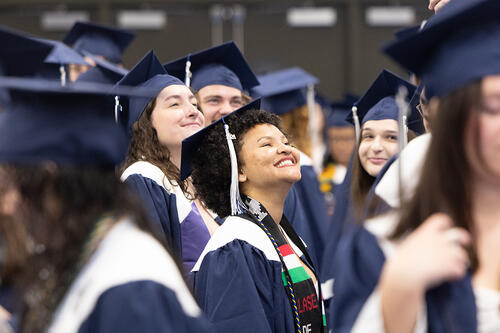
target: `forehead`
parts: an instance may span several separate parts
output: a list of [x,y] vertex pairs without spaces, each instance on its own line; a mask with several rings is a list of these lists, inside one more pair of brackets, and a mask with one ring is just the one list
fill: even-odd
[[346,127],[332,127],[328,128],[328,133],[330,136],[339,135],[354,135],[355,132],[354,127],[348,126],[344,126]]
[[382,132],[380,131],[398,131],[398,124],[396,120],[390,119],[384,119],[382,120],[372,120],[368,121],[362,126],[362,130],[369,130]]
[[286,136],[275,126],[271,124],[266,123],[264,124],[258,124],[247,131],[243,138],[246,140],[258,140],[263,137],[268,137],[280,139]]
[[209,85],[200,89],[198,92],[199,97],[202,98],[208,96],[218,96],[230,98],[235,97],[241,97],[242,93],[241,91],[233,87],[226,86],[222,85]]
[[165,99],[169,97],[170,96],[178,95],[179,96],[186,97],[190,98],[194,96],[188,87],[183,85],[171,85],[162,89],[160,93],[157,95],[158,99]]

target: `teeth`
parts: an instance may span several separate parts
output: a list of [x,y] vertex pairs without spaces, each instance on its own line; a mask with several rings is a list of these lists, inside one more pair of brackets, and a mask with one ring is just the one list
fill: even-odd
[[281,162],[276,166],[278,167],[289,166],[293,165],[293,162],[290,160],[285,160]]

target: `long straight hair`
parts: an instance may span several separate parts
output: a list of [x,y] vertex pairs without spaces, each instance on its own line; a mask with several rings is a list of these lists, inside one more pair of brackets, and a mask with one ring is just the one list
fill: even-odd
[[[399,238],[416,229],[426,218],[435,213],[440,212],[448,214],[454,222],[455,226],[463,228],[470,232],[474,238],[474,224],[472,210],[471,194],[473,189],[471,179],[471,168],[466,155],[466,129],[468,122],[472,122],[472,138],[474,147],[478,147],[479,126],[478,122],[481,93],[481,87],[480,82],[475,82],[452,93],[441,99],[433,120],[433,127],[432,138],[424,164],[419,184],[413,196],[409,201],[403,202],[400,221],[392,236],[393,239]],[[474,271],[478,265],[476,249],[471,247],[470,252],[471,267]]]
[[[354,215],[359,223],[367,218],[371,217],[375,214],[377,207],[381,200],[376,196],[372,197],[370,202],[367,202],[369,192],[376,178],[367,173],[367,172],[362,165],[359,156],[359,148],[362,138],[361,135],[354,150],[353,155],[351,189],[351,194],[353,201]],[[412,130],[408,130],[407,138],[409,142],[417,136]]]

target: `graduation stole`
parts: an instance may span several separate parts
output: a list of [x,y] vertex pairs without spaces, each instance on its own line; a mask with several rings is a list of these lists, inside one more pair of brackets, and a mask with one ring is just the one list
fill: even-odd
[[[319,280],[318,281],[318,293],[317,293],[312,280],[302,265],[299,259],[277,225],[264,207],[257,201],[249,197],[244,196],[243,199],[247,207],[246,214],[240,216],[257,224],[266,234],[271,241],[280,259],[282,268],[282,279],[292,308],[296,330],[296,332],[302,333],[323,332],[326,326],[326,322],[323,302]],[[283,214],[280,225],[292,242],[301,250],[311,266],[312,262],[303,243],[290,224]],[[310,269],[314,272],[314,266]]]

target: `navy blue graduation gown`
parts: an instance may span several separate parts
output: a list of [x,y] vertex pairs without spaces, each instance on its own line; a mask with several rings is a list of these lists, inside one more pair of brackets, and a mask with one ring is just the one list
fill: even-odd
[[129,186],[132,191],[138,195],[150,219],[158,229],[164,238],[165,243],[176,255],[181,256],[181,240],[180,223],[176,203],[176,194],[167,192],[161,184],[162,178],[143,176],[141,173],[134,173],[129,175],[123,174],[122,181]]
[[152,281],[137,281],[111,288],[100,295],[92,312],[82,324],[78,331],[79,333],[118,332],[122,333],[143,332],[211,332],[208,322],[199,318],[191,318],[184,313],[174,291],[167,287]]
[[[227,218],[223,225],[214,234],[190,274],[189,279],[196,298],[200,306],[207,316],[209,321],[214,324],[216,331],[220,333],[270,332],[279,333],[295,333],[295,326],[290,303],[283,284],[281,263],[272,244],[265,233],[254,223],[242,218],[232,216]],[[308,263],[307,259],[302,255],[301,260]]]
[[[385,257],[374,236],[362,226],[350,230],[343,237],[338,246],[332,265],[332,270],[334,281],[334,294],[328,318],[329,329],[337,333],[349,333],[364,304],[376,287],[385,261]],[[456,282],[445,283],[433,289],[427,291],[426,297],[428,328],[428,333],[473,333],[477,331],[475,300],[471,284],[470,275]]]
[[301,153],[301,180],[294,184],[288,194],[285,203],[284,210],[284,214],[290,222],[296,232],[309,246],[308,250],[309,254],[315,263],[319,263],[324,251],[326,240],[326,233],[328,228],[329,220],[326,202],[324,196],[321,192],[317,175],[310,163],[310,159],[305,155]]
[[[324,195],[320,190],[320,187],[318,177],[314,169],[311,165],[303,165],[301,168],[301,180],[294,184],[293,187],[297,192],[298,196],[303,208],[306,221],[303,223],[307,223],[311,231],[312,239],[304,239],[309,246],[309,253],[313,253],[319,263],[323,255],[326,241],[326,234],[330,219],[327,213],[327,207]],[[295,224],[292,223],[295,229]]]
[[100,243],[98,247],[78,274],[58,307],[48,331],[52,333],[91,332],[186,332],[213,332],[211,326],[204,317],[190,292],[176,263],[160,243],[129,221],[123,221],[113,226]]

